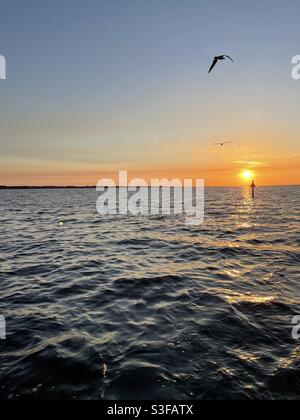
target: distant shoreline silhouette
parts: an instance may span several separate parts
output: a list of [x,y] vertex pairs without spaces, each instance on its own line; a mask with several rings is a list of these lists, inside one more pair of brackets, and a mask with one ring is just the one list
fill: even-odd
[[0,186],[0,190],[17,190],[24,189],[22,190],[31,189],[94,189],[96,188],[96,184],[95,186]]

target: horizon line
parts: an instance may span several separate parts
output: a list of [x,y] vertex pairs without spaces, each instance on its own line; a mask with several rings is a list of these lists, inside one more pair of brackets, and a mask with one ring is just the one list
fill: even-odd
[[[36,185],[38,186],[30,185],[11,185],[13,186],[7,185],[0,185],[0,190],[17,190],[25,189],[23,190],[30,189],[96,189],[97,185],[94,186],[90,185],[61,185],[63,186],[55,185]],[[300,184],[272,184],[268,185],[266,184],[257,186],[257,188],[276,187],[300,187]],[[226,185],[222,186],[218,185],[205,185],[205,188],[248,188],[248,185]],[[116,185],[116,188],[129,188],[124,186]],[[141,187],[144,188],[153,188],[149,185],[148,187]],[[161,189],[165,186],[160,186]],[[175,186],[170,188],[176,188]]]

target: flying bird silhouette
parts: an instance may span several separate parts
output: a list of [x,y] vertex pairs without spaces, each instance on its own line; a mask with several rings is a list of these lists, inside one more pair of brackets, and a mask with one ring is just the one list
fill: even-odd
[[227,142],[214,143],[214,145],[217,145],[222,147],[227,144],[231,143],[231,141],[225,141]]
[[214,60],[209,70],[209,73],[211,73],[211,72],[219,61],[224,61],[222,60],[230,59],[233,63],[234,61],[230,56],[226,55],[220,55],[222,56],[218,56],[214,57]]

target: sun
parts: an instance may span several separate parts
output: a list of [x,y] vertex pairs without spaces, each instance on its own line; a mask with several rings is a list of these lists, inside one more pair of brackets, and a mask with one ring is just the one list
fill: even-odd
[[255,175],[253,171],[251,170],[243,170],[240,175],[242,179],[246,180],[244,181],[249,181],[254,179]]

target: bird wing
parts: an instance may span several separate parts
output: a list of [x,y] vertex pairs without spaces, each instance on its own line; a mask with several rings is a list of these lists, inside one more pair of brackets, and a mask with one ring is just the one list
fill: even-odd
[[233,63],[234,61],[230,56],[226,55],[224,56],[227,58],[229,58]]
[[209,73],[211,73],[211,72],[216,65],[218,61],[218,60],[219,59],[215,58],[209,70]]

